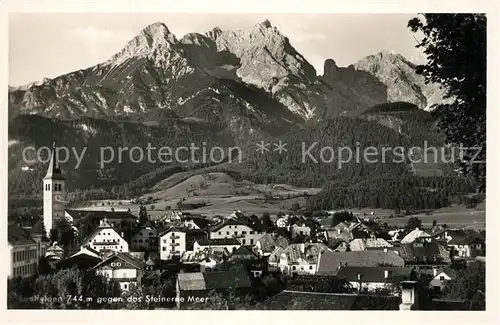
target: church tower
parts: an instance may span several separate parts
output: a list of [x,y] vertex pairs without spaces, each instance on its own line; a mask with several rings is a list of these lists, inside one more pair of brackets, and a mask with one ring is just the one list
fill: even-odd
[[65,192],[65,180],[60,169],[55,145],[54,143],[46,176],[43,179],[43,201],[44,199],[43,208],[43,219],[46,231],[49,234],[54,225],[55,220],[64,216],[64,210],[66,197]]

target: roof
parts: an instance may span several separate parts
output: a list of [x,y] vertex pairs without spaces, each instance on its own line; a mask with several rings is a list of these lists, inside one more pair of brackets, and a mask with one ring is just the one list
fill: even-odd
[[271,252],[277,247],[281,247],[286,248],[289,244],[288,240],[284,237],[279,235],[277,236],[274,235],[269,233],[265,233],[258,241],[260,243],[260,247],[263,252]]
[[284,250],[284,248],[282,247],[276,247],[271,253],[268,259],[268,262],[275,263],[279,262],[281,255]]
[[421,237],[431,237],[428,233],[418,228],[416,228],[405,236],[401,241],[401,244],[407,244],[412,243],[417,239]]
[[16,224],[13,224],[8,226],[8,243],[14,246],[17,245],[23,245],[34,244],[36,243],[31,236],[30,232],[27,230]]
[[65,179],[62,174],[59,164],[58,155],[57,156],[58,151],[56,150],[55,143],[54,143],[48,167],[46,176],[42,179],[47,180],[65,180]]
[[195,272],[197,273],[179,273],[178,276],[179,289],[183,291],[190,291],[207,290],[203,273],[199,272]]
[[237,245],[241,245],[239,241],[237,239],[233,238],[213,239],[209,239],[203,238],[205,239],[199,239],[195,241],[201,246],[218,246]]
[[117,210],[119,211],[101,210],[85,210],[69,209],[64,210],[72,216],[75,220],[85,218],[83,217],[88,217],[92,219],[98,219],[100,220],[106,218],[107,220],[124,219],[137,220],[139,219],[128,211],[123,211]]
[[210,222],[205,218],[196,217],[190,216],[191,217],[182,218],[184,222],[187,222],[192,221],[197,226],[201,229],[203,229],[207,228],[210,224]]
[[[301,243],[297,244],[291,244],[282,251],[281,255],[286,254],[288,264],[298,264],[302,262],[305,262],[309,264],[316,264],[320,254],[327,251],[331,251],[327,246],[321,243]],[[303,251],[301,250],[303,246]]]
[[480,238],[472,236],[468,236],[460,237],[456,236],[458,237],[453,237],[448,243],[448,245],[469,245],[475,243],[482,242],[482,240]]
[[416,242],[409,244],[404,244],[399,247],[395,248],[399,255],[404,259],[405,263],[418,264],[447,264],[451,263],[450,255],[447,249],[442,245],[434,241],[430,242],[423,242],[425,243]]
[[229,270],[227,271],[219,271],[187,273],[178,273],[178,280],[180,291],[195,291],[219,289],[240,288],[249,288],[251,285],[250,279],[245,271],[241,270]]
[[197,252],[191,251],[186,251],[182,254],[181,261],[184,263],[199,263],[210,258],[211,259],[218,263],[222,261],[224,256],[230,253],[226,250],[217,250],[206,248]]
[[[389,279],[399,279],[410,280],[412,273],[413,268],[397,267],[341,267],[335,276],[340,279],[344,279],[348,281],[358,281],[358,275],[360,275],[363,282],[385,282]],[[385,272],[388,271],[388,278],[385,277]]]
[[57,269],[62,269],[73,268],[75,265],[79,268],[86,269],[91,268],[95,266],[103,260],[98,256],[87,254],[88,253],[79,252],[71,256],[66,259],[59,261],[56,265]]
[[349,243],[349,247],[351,251],[363,251],[367,249],[368,248],[376,248],[393,247],[393,245],[389,243],[385,240],[381,238],[368,238],[364,239],[359,238],[355,239]]
[[401,301],[399,297],[392,296],[347,294],[308,292],[285,290],[280,293],[272,297],[257,305],[255,309],[266,310],[398,310]]
[[246,271],[239,269],[241,270],[233,270],[217,272],[205,272],[204,275],[206,287],[210,290],[215,289],[243,288],[247,288],[251,287],[251,282],[249,277]]
[[209,228],[210,232],[215,232],[221,229],[226,226],[231,225],[243,225],[247,226],[252,229],[257,230],[258,230],[256,226],[255,225],[251,225],[249,222],[241,220],[233,219],[235,218],[231,218],[229,219],[223,220],[223,221]]
[[253,252],[248,248],[244,246],[240,246],[239,248],[232,252],[232,254],[227,258],[230,259],[235,259],[233,258],[242,259],[255,259],[259,260],[259,257]]
[[[112,227],[106,222],[102,222],[99,226],[94,229],[82,242],[83,246],[84,245],[88,244],[91,239],[101,231],[104,229],[111,229],[111,230],[116,232],[113,227]],[[117,231],[117,234],[121,237],[119,233]]]
[[342,252],[324,252],[320,257],[318,263],[319,264],[317,274],[322,275],[334,275],[337,273],[340,266],[361,266],[374,267],[382,265],[397,267],[404,267],[404,260],[394,252],[390,251],[386,252],[382,251],[372,250],[370,251]]
[[119,259],[129,264],[138,269],[143,269],[146,265],[144,262],[134,257],[130,254],[129,253],[117,252],[113,252],[115,253],[111,255],[95,266],[94,268],[98,268],[105,265],[109,262],[116,259]]

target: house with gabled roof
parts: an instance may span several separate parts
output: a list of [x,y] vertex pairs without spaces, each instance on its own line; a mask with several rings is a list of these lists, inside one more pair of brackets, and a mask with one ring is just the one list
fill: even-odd
[[416,241],[417,239],[421,241],[424,240],[431,240],[432,236],[428,233],[418,228],[416,228],[405,236],[401,241],[401,244],[410,244]]
[[99,252],[102,256],[110,253],[117,252],[129,252],[129,245],[127,241],[108,223],[106,218],[104,218],[96,229],[85,238],[82,242],[81,246],[88,246],[94,250]]
[[264,233],[258,226],[250,224],[247,220],[241,220],[233,218],[229,218],[209,228],[209,239],[215,239],[234,238],[239,241],[241,245],[254,245],[257,241]]
[[376,267],[380,266],[393,267],[405,267],[405,261],[399,255],[392,251],[383,252],[385,251],[371,250],[373,251],[338,252],[327,251],[320,254],[318,259],[317,274],[322,275],[336,275],[342,266],[362,267]]
[[429,282],[429,286],[434,289],[438,291],[442,291],[444,289],[448,282],[453,281],[457,278],[458,274],[458,272],[450,267],[445,267],[441,268],[434,268],[432,271],[431,279]]
[[200,265],[200,269],[212,269],[224,261],[224,259],[231,254],[227,251],[216,250],[208,248],[196,251],[187,251],[183,253],[180,259],[181,263],[186,264],[195,264]]
[[110,210],[87,210],[69,209],[65,209],[65,215],[71,217],[77,225],[81,220],[85,219],[90,220],[93,225],[97,227],[105,218],[108,224],[115,229],[121,229],[121,226],[123,223],[134,224],[138,223],[138,217],[134,215],[128,210],[108,209]]
[[291,276],[295,274],[315,274],[317,270],[318,256],[324,252],[332,250],[322,243],[299,243],[295,244],[291,244],[282,250],[279,258],[278,267],[282,273]]
[[459,238],[458,236],[452,238],[448,243],[448,247],[450,247],[452,251],[452,255],[457,257],[464,258],[473,258],[481,255],[484,249],[484,240],[478,237],[474,236],[467,235]]
[[56,265],[56,269],[66,269],[77,268],[82,270],[86,270],[92,268],[96,265],[102,261],[102,258],[98,251],[93,249],[88,246],[80,247],[80,250],[69,257],[60,261]]
[[142,276],[146,267],[146,263],[134,257],[129,253],[115,252],[93,267],[99,274],[106,276],[110,280],[118,282],[122,290],[127,290],[130,288],[130,284],[140,285]]
[[431,269],[440,266],[446,266],[451,263],[450,252],[442,245],[435,241],[421,241],[417,240],[409,244],[403,244],[398,247],[395,247],[395,250],[401,258],[403,258],[406,266],[412,266],[418,269]]
[[236,250],[241,246],[240,242],[236,239],[232,238],[223,238],[219,239],[202,239],[196,240],[192,247],[195,252],[209,248],[207,249],[222,251],[226,251],[230,253]]
[[246,271],[242,269],[236,270],[232,269],[227,271],[193,272],[195,273],[180,273],[177,275],[176,290],[176,300],[178,309],[187,304],[202,304],[206,303],[210,292],[214,291],[224,295],[228,294],[232,291],[239,295],[251,291],[251,281]]
[[408,267],[389,267],[345,266],[341,266],[335,277],[339,279],[345,280],[349,282],[352,288],[359,292],[372,292],[380,290],[387,291],[388,294],[398,294],[398,288],[401,281],[416,280],[417,276],[413,269]]
[[228,269],[232,267],[243,267],[254,277],[260,277],[263,273],[267,271],[263,259],[258,256],[247,247],[245,246],[241,246],[231,253],[220,266],[223,269]]
[[282,236],[269,233],[266,233],[259,238],[254,246],[257,253],[261,256],[268,256],[274,251],[276,247],[280,247],[284,248],[289,245],[288,239]]
[[354,251],[377,250],[383,250],[386,248],[392,248],[393,246],[392,244],[388,243],[385,239],[381,238],[375,238],[371,237],[369,238],[358,238],[354,239],[349,243],[349,247],[350,251]]

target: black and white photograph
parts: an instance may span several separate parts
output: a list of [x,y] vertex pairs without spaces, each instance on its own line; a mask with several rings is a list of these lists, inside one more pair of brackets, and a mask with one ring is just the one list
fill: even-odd
[[67,12],[9,12],[8,21],[7,158],[7,276],[7,309],[101,310],[400,311],[486,311],[486,181],[487,28],[491,22],[487,13],[415,13],[271,13]]

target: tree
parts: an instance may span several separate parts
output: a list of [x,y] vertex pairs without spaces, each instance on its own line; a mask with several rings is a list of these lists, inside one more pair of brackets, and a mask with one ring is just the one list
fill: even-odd
[[410,217],[407,222],[406,228],[410,230],[413,230],[417,228],[421,228],[422,227],[422,223],[420,219],[417,217]]
[[[450,144],[459,145],[470,149],[462,151],[463,157],[456,165],[462,173],[473,176],[477,182],[477,190],[485,192],[486,170],[485,160],[486,154],[486,16],[482,14],[423,14],[423,19],[416,17],[409,21],[408,26],[414,33],[422,33],[424,37],[416,47],[421,48],[427,56],[427,63],[417,67],[416,72],[425,77],[426,82],[433,82],[440,83],[446,90],[445,98],[451,102],[436,105],[433,113],[438,119],[438,127],[442,130]],[[481,150],[475,158],[477,150]]]
[[145,224],[148,220],[148,216],[147,211],[145,206],[141,204],[139,210],[139,221],[141,225]]
[[480,310],[485,310],[485,265],[481,262],[474,262],[469,265],[463,270],[459,272],[457,278],[453,281],[448,282],[444,289],[445,297],[449,299],[457,299],[470,301],[471,309]]
[[274,228],[274,224],[272,221],[268,212],[264,212],[262,216],[262,225],[265,230],[270,230]]
[[435,220],[433,220],[432,225],[432,227],[436,227],[437,225],[437,221]]
[[332,220],[332,225],[335,226],[340,223],[346,221],[350,221],[354,218],[353,214],[347,211],[341,211],[343,212],[338,212],[334,213]]
[[122,294],[118,284],[99,274],[93,270],[87,271],[83,271],[76,269],[65,269],[52,274],[42,275],[35,280],[33,292],[36,296],[64,297],[60,300],[47,300],[43,303],[42,308],[47,309],[88,309],[117,308],[117,305],[104,304],[98,299],[105,297],[118,297]]

